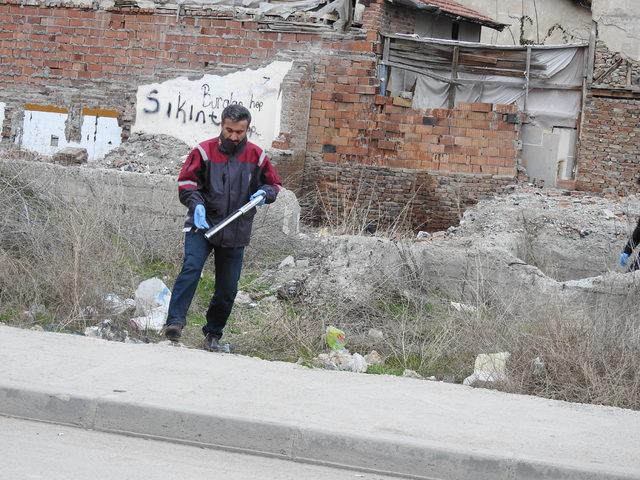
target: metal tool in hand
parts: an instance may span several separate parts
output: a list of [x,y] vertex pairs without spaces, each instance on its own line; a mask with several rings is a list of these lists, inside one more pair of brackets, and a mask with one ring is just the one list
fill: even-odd
[[209,240],[217,233],[234,221],[245,214],[253,208],[259,205],[264,199],[265,195],[260,195],[255,198],[246,204],[241,207],[236,211],[232,214],[227,217],[218,224],[208,230],[204,234],[205,238]]

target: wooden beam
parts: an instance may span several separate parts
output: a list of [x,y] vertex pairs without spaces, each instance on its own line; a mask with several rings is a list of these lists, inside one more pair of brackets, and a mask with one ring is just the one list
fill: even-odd
[[525,78],[525,95],[524,106],[523,110],[526,114],[527,108],[529,93],[530,83],[530,77],[531,55],[532,50],[530,46],[528,46],[527,49],[526,63]]
[[385,67],[384,70],[384,77],[382,80],[380,87],[380,95],[386,95],[387,85],[388,87],[390,73],[390,69],[387,64],[389,60],[390,39],[385,37],[384,41],[382,62]]
[[[459,49],[460,47],[456,46],[453,51],[451,74],[453,81],[457,80],[458,76]],[[449,85],[448,100],[448,108],[453,109],[455,105],[456,85],[452,83]]]
[[595,97],[604,98],[627,99],[640,100],[640,90],[636,89],[605,88],[593,88],[590,90],[590,94]]

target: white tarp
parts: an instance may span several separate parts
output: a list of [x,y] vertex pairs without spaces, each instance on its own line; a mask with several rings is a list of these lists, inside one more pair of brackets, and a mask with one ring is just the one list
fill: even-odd
[[[581,107],[581,91],[569,90],[563,88],[553,89],[553,85],[581,87],[583,81],[585,56],[585,49],[581,47],[571,47],[552,49],[534,49],[531,55],[532,63],[544,65],[544,69],[535,72],[543,78],[532,79],[525,111],[538,123],[549,128],[553,126],[574,126]],[[517,104],[522,111],[525,107],[526,83],[524,76],[520,78],[492,75],[486,75],[460,72],[457,78],[463,82],[455,85],[456,90],[455,103],[470,103]],[[443,80],[451,78],[451,70],[430,70],[423,75],[394,67],[392,67],[388,88],[392,95],[405,91],[413,91],[413,109],[447,108],[449,95],[450,84]],[[538,88],[542,85],[549,88]]]

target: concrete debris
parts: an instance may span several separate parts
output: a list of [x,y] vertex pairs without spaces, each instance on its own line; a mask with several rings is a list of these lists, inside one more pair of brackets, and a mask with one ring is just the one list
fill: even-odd
[[425,378],[413,370],[409,369],[405,369],[403,372],[402,376],[408,378],[421,379]]
[[242,291],[238,291],[237,296],[236,294],[235,302],[236,304],[245,305],[249,305],[253,303],[253,300],[250,295]]
[[76,165],[80,164],[87,163],[88,158],[88,154],[86,148],[71,147],[67,147],[57,152],[53,155],[52,160],[54,163],[58,163],[66,165]]
[[304,269],[309,268],[310,264],[310,263],[309,259],[298,259],[300,260],[296,260],[295,263],[296,268]]
[[365,373],[368,368],[368,364],[364,357],[357,353],[352,354],[346,349],[338,351],[333,350],[328,354],[320,354],[312,360],[312,364],[317,367],[332,370],[350,371],[357,373]]
[[364,360],[366,361],[368,365],[380,365],[384,364],[384,360],[380,354],[377,351],[373,350],[370,353],[364,356]]
[[279,265],[279,269],[293,268],[297,265],[293,256],[287,256]]
[[506,367],[507,361],[511,354],[507,352],[498,352],[500,353],[484,354],[478,355],[475,361],[474,373],[463,380],[463,385],[472,385],[478,382],[499,382],[507,380],[507,372]]
[[171,136],[133,133],[128,140],[107,154],[104,159],[99,161],[99,166],[118,169],[122,171],[141,173],[164,174],[177,176],[191,149],[187,144]]

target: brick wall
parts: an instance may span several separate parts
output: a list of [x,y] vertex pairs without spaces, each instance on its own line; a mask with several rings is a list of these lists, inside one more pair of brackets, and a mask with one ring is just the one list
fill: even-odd
[[640,101],[608,98],[600,98],[589,95],[586,101],[581,137],[577,175],[577,189],[582,190],[621,195],[640,192],[640,187],[636,182],[640,177]]
[[596,45],[594,68],[594,83],[599,86],[604,86],[614,88],[625,88],[629,85],[640,86],[640,63],[627,60],[620,54],[609,50],[604,42],[598,41]]
[[632,88],[640,85],[640,63],[629,61],[617,53],[610,51],[603,42],[597,41],[594,68],[594,89],[598,89],[597,93],[590,92],[586,98],[580,137],[576,181],[576,189],[609,194],[626,195],[640,192],[640,187],[637,182],[640,178],[640,99],[613,98],[624,93],[630,94]]
[[[520,119],[515,105],[467,104],[461,103],[454,109],[415,110],[398,104],[401,100],[374,95],[375,88],[370,85],[354,85],[357,71],[336,65],[324,67],[327,88],[315,90],[312,96],[309,125],[308,151],[322,154],[324,162],[355,163],[393,167],[434,170],[443,172],[496,174],[515,176],[518,152],[514,143],[519,139]],[[368,63],[360,66],[364,72],[370,72],[373,65]],[[343,85],[346,93],[336,92]],[[336,84],[330,82],[345,82]]]
[[315,158],[307,161],[307,174],[309,183],[316,186],[315,194],[304,197],[305,209],[314,219],[330,216],[335,223],[347,218],[363,226],[370,222],[382,228],[392,225],[409,227],[415,230],[438,231],[458,223],[465,210],[482,199],[493,196],[515,180],[512,176],[481,174],[444,173],[433,171],[360,165],[351,163],[328,163]]
[[[515,174],[517,154],[513,142],[520,136],[516,112],[509,107],[480,104],[461,105],[457,110],[419,111],[394,103],[392,99],[378,96],[377,55],[381,52],[378,31],[413,31],[414,13],[383,0],[372,1],[365,9],[362,32],[343,34],[282,33],[266,30],[265,25],[246,18],[234,18],[233,13],[206,8],[182,8],[179,19],[171,9],[139,10],[101,10],[63,6],[21,6],[14,0],[0,0],[0,100],[7,104],[3,133],[4,138],[17,134],[22,107],[26,102],[65,106],[73,113],[81,107],[117,109],[125,141],[135,116],[135,94],[138,85],[162,81],[180,76],[221,75],[250,67],[263,66],[277,59],[293,60],[295,66],[284,80],[281,135],[273,144],[274,156],[287,186],[299,192],[315,192],[317,185],[339,192],[352,187],[355,178],[384,175],[385,200],[379,206],[379,216],[395,217],[411,198],[416,214],[414,225],[426,224],[437,229],[457,220],[458,213],[450,206],[459,204],[451,185],[466,185],[463,189],[473,193],[465,204],[496,189]],[[343,171],[334,184],[326,184],[326,174]]]

